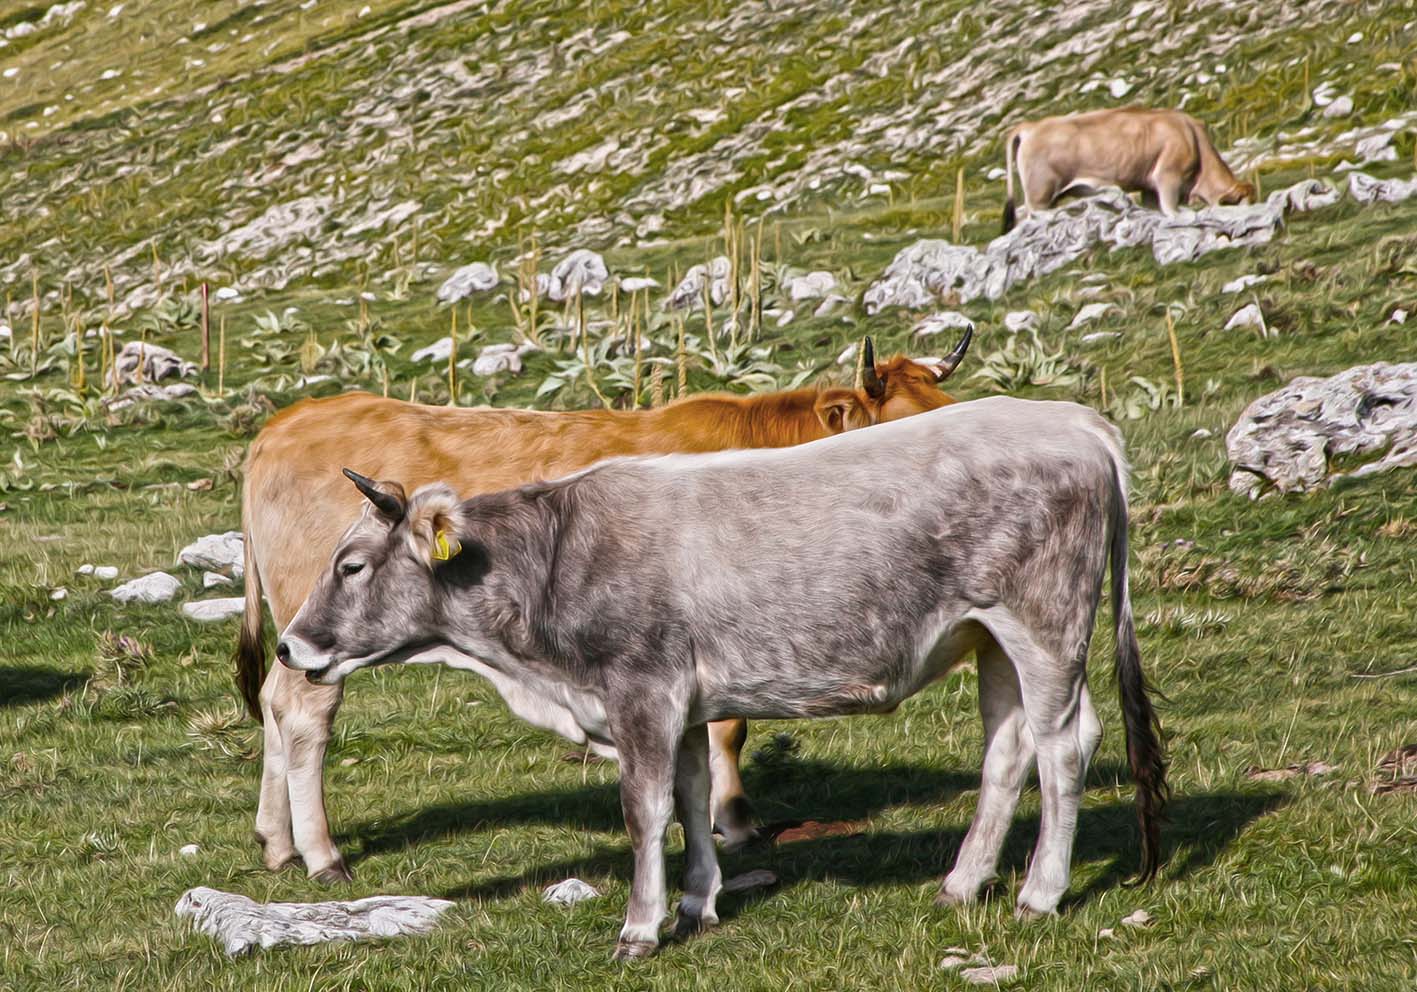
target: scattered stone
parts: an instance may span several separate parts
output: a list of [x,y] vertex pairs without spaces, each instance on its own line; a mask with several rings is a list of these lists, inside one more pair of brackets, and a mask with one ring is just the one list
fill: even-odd
[[64,601],[68,596],[68,591],[66,587],[61,586],[55,588],[50,591],[49,597],[51,601]]
[[176,916],[192,920],[193,927],[221,941],[229,957],[243,954],[257,947],[266,948],[288,944],[305,945],[335,941],[393,937],[408,934],[426,934],[434,928],[441,914],[455,905],[452,901],[418,896],[376,896],[348,902],[298,903],[258,903],[244,896],[201,887],[187,891],[176,905]]
[[1005,314],[1004,327],[1011,333],[1036,330],[1040,322],[1039,317],[1035,312],[1027,310],[1011,311]]
[[1284,207],[1278,204],[1263,204],[1212,207],[1197,211],[1185,211],[1179,217],[1163,219],[1155,229],[1152,244],[1154,258],[1160,266],[1191,260],[1217,250],[1268,243],[1283,225]]
[[502,373],[518,374],[522,371],[521,352],[516,345],[509,343],[499,343],[485,346],[474,361],[472,370],[475,375],[486,377]]
[[474,262],[457,269],[442,283],[436,292],[436,300],[445,303],[453,303],[470,296],[474,293],[490,291],[496,287],[499,281],[497,273],[493,267],[483,262]]
[[1153,918],[1145,909],[1138,909],[1122,919],[1121,924],[1125,926],[1137,928],[1143,928],[1148,926],[1153,922]]
[[200,850],[199,845],[193,843],[189,843],[179,848],[179,854],[185,857],[191,857],[197,855]]
[[1275,782],[1286,781],[1300,776],[1315,777],[1328,774],[1336,770],[1337,766],[1321,761],[1302,764],[1292,764],[1279,768],[1266,769],[1255,766],[1248,768],[1245,773],[1247,779],[1259,782]]
[[962,969],[960,974],[968,983],[979,985],[993,985],[997,986],[1016,979],[1019,974],[1019,969],[1013,965],[984,965]]
[[842,366],[855,363],[859,345],[855,341],[846,347],[838,356],[836,360],[837,364]]
[[1360,172],[1353,172],[1349,177],[1349,195],[1359,203],[1370,204],[1379,202],[1398,203],[1417,194],[1417,178],[1410,180],[1393,179],[1387,180],[1379,180]]
[[92,575],[94,571],[94,566],[88,563],[84,563],[76,569],[76,575]]
[[962,313],[955,311],[945,311],[933,314],[918,322],[912,329],[913,336],[920,337],[927,337],[939,334],[945,331],[955,331],[974,330],[975,323]]
[[1392,313],[1389,320],[1390,323],[1401,325],[1405,323],[1409,314],[1407,310],[1402,308],[1396,308]]
[[219,586],[232,585],[232,579],[219,573],[210,571],[205,571],[202,576],[204,589],[208,589]]
[[446,363],[451,355],[452,351],[452,341],[449,335],[439,339],[428,346],[414,351],[409,358],[414,362],[429,361],[435,364]]
[[789,297],[794,304],[804,300],[821,298],[836,289],[837,283],[833,274],[825,271],[814,271],[804,275],[791,279],[787,286]]
[[599,296],[609,278],[609,272],[602,255],[587,249],[576,249],[559,262],[552,271],[546,287],[546,296],[554,302],[563,302],[578,296]]
[[725,256],[718,256],[706,264],[699,264],[690,268],[681,281],[670,294],[668,305],[669,309],[702,308],[705,277],[710,280],[709,287],[710,297],[714,306],[721,305],[728,296],[728,281],[731,270],[731,261]]
[[1114,929],[1109,927],[1110,928],[1103,928],[1099,930],[1097,935],[1099,939],[1108,939],[1113,938],[1115,933]]
[[244,609],[244,596],[193,601],[183,604],[181,611],[184,616],[197,622],[217,622],[241,614]]
[[1260,284],[1268,280],[1265,275],[1250,274],[1241,276],[1224,284],[1221,289],[1222,293],[1229,294],[1238,293],[1251,286]]
[[217,289],[213,295],[214,299],[220,302],[240,302],[242,298],[241,293],[235,287],[222,287]]
[[1203,440],[1213,438],[1213,432],[1206,428],[1198,428],[1189,436],[1193,440]]
[[111,411],[121,410],[145,402],[167,402],[199,394],[197,388],[193,384],[180,382],[165,386],[152,385],[146,383],[126,389],[118,398],[104,400],[104,405]]
[[940,961],[938,967],[943,970],[953,970],[965,965],[982,960],[976,955],[972,955],[964,948],[952,947],[946,949],[948,953]]
[[1262,312],[1257,304],[1250,303],[1236,311],[1229,319],[1224,327],[1225,331],[1250,328],[1258,329],[1263,337],[1270,337],[1270,332],[1267,326]]
[[189,491],[198,492],[210,491],[214,486],[214,480],[208,477],[203,477],[187,483],[186,487]]
[[764,869],[755,869],[730,878],[722,883],[722,891],[726,893],[739,893],[767,887],[777,884],[778,876],[774,872]]
[[1121,332],[1113,331],[1098,331],[1088,333],[1081,336],[1079,340],[1082,344],[1087,345],[1120,338],[1122,336]]
[[1353,112],[1354,106],[1353,100],[1348,95],[1343,95],[1332,100],[1322,111],[1322,116],[1326,118],[1339,118],[1348,116]]
[[628,277],[620,280],[620,286],[622,290],[628,293],[633,293],[638,291],[658,288],[660,284],[658,280],[648,277]]
[[172,599],[180,589],[180,581],[169,573],[158,571],[129,581],[110,590],[110,596],[119,603],[131,603],[154,604],[166,602]]
[[791,322],[795,316],[795,310],[789,309],[780,314],[777,318],[776,322],[776,326],[781,327],[785,326]]
[[574,905],[580,902],[596,898],[600,895],[597,889],[585,882],[577,878],[571,878],[544,888],[542,895],[543,901],[552,904],[566,906]]
[[116,579],[119,573],[117,566],[96,566],[93,570],[94,577],[100,580],[109,581]]
[[116,376],[119,384],[136,383],[138,379],[138,368],[142,367],[141,379],[146,383],[155,383],[167,378],[193,378],[199,373],[196,364],[184,360],[174,352],[150,342],[127,341],[114,361],[112,375]]
[[1376,162],[1396,161],[1398,157],[1397,149],[1392,147],[1393,131],[1382,131],[1356,142],[1355,151],[1360,163],[1365,164]]
[[813,312],[813,316],[817,318],[829,316],[844,305],[849,305],[851,301],[847,297],[834,293],[827,296]]
[[1077,313],[1069,325],[1069,330],[1078,328],[1099,319],[1117,308],[1114,304],[1103,302],[1092,302],[1084,305]]
[[1131,84],[1124,79],[1120,78],[1115,78],[1108,85],[1109,92],[1114,99],[1123,99],[1131,90]]
[[178,556],[179,562],[194,568],[217,572],[241,579],[244,571],[244,549],[242,531],[231,531],[223,533],[203,536],[182,549]]
[[1335,204],[1341,197],[1341,193],[1337,188],[1322,180],[1316,179],[1304,179],[1285,189],[1272,192],[1266,199],[1266,203],[1271,206],[1277,206],[1284,211],[1308,212]]
[[[1284,493],[1309,491],[1338,479],[1361,477],[1417,464],[1417,363],[1391,364],[1382,362],[1354,367],[1329,378],[1301,377],[1251,403],[1226,435],[1227,454],[1234,467],[1228,483],[1231,491],[1255,498],[1269,485]],[[1328,459],[1365,455],[1369,460],[1353,470],[1330,472]]]

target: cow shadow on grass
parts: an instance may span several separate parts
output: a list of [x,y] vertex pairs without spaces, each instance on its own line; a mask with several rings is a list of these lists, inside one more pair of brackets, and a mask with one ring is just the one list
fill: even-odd
[[[919,884],[939,879],[952,865],[968,826],[967,821],[914,832],[870,830],[855,835],[822,837],[719,856],[725,878],[756,868],[768,868],[779,876],[779,889],[807,882],[828,880],[858,887]],[[1168,808],[1168,822],[1163,833],[1163,883],[1182,879],[1210,865],[1252,822],[1282,807],[1289,800],[1285,792],[1202,792],[1175,798]],[[1074,866],[1104,864],[1081,890],[1074,885],[1062,908],[1086,902],[1102,892],[1121,884],[1134,873],[1140,857],[1134,806],[1128,801],[1083,808],[1074,849]],[[630,879],[633,867],[632,856],[627,843],[599,846],[587,856],[536,866],[520,874],[474,881],[448,890],[443,896],[453,899],[505,898],[570,877]],[[1000,865],[1000,877],[1023,876],[1040,825],[1037,815],[1014,820]],[[727,920],[752,903],[771,897],[772,889],[720,897],[719,916]],[[682,853],[669,856],[669,878],[677,881],[683,869]]]
[[67,672],[43,666],[0,666],[0,707],[24,705],[43,701],[60,696],[71,689],[81,686],[86,679],[82,674]]

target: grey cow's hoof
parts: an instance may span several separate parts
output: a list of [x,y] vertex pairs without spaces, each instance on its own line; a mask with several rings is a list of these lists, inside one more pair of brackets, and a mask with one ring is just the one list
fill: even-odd
[[613,956],[613,960],[622,962],[650,957],[658,950],[658,944],[653,941],[642,941],[621,939],[617,943]]
[[677,941],[687,940],[704,932],[717,924],[718,920],[716,916],[700,916],[690,915],[681,911],[676,914],[675,924],[672,932],[673,938]]
[[323,884],[331,884],[348,883],[353,881],[353,873],[347,866],[342,857],[324,869],[311,875],[312,879]]

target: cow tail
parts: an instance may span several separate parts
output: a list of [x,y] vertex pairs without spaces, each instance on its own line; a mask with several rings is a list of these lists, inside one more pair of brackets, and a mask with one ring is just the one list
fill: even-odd
[[266,653],[264,644],[262,586],[255,558],[249,515],[243,513],[243,545],[245,602],[235,661],[235,684],[246,705],[248,711],[257,722],[263,722],[259,693],[266,674]]
[[1167,765],[1159,722],[1148,694],[1151,690],[1142,669],[1128,585],[1128,516],[1125,489],[1125,470],[1119,463],[1115,468],[1115,496],[1111,545],[1112,594],[1116,634],[1115,669],[1124,721],[1128,762],[1136,787],[1136,807],[1141,836],[1141,865],[1135,884],[1147,882],[1157,874],[1161,863],[1160,828],[1170,792],[1166,780]]
[[1014,128],[1007,134],[1005,144],[1006,166],[1006,186],[1007,196],[1004,207],[1001,233],[1006,234],[1016,225],[1016,205],[1014,191],[1014,168],[1016,154],[1021,138],[1018,128]]

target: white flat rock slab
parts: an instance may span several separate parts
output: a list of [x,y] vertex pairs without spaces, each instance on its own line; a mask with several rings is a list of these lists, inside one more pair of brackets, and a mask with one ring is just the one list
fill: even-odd
[[193,601],[183,604],[181,611],[187,618],[200,622],[215,622],[242,614],[244,607],[244,596]]
[[154,604],[166,602],[172,599],[180,589],[180,581],[169,573],[158,571],[129,581],[110,590],[110,597],[121,603],[131,603]]
[[346,902],[298,903],[259,903],[247,897],[200,886],[185,893],[174,908],[178,917],[191,920],[193,927],[221,941],[228,955],[235,956],[260,948],[425,934],[434,929],[441,914],[454,905],[452,901],[419,896],[377,896]]

